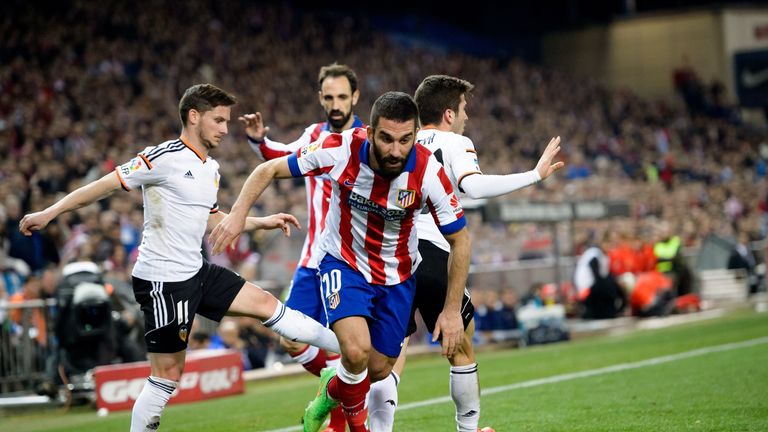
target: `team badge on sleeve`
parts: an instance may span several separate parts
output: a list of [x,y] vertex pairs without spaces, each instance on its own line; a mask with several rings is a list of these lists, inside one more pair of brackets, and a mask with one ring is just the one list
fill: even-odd
[[127,176],[136,171],[140,169],[143,163],[140,157],[135,157],[129,161],[119,167],[121,176]]
[[415,202],[416,192],[413,190],[398,189],[397,194],[397,199],[396,204],[402,208],[406,208],[410,206]]

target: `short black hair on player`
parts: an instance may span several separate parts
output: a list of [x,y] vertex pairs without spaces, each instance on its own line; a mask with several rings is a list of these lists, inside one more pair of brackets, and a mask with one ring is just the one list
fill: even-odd
[[418,126],[419,109],[411,96],[405,93],[401,92],[390,91],[379,96],[374,103],[371,111],[370,124],[372,129],[376,130],[380,117],[402,123],[413,120],[415,125]]
[[185,127],[187,123],[189,111],[193,109],[201,113],[209,111],[218,106],[230,106],[236,104],[237,100],[235,96],[211,84],[198,84],[192,86],[186,90],[179,103],[179,111],[181,122]]
[[425,78],[419,86],[414,96],[420,115],[420,120],[422,125],[438,125],[442,120],[443,114],[446,109],[450,109],[457,113],[458,112],[462,94],[467,100],[474,87],[470,82],[458,78],[445,75],[432,75]]

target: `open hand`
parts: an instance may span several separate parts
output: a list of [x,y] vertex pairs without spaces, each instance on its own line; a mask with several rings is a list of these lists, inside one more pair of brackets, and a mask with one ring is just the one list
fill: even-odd
[[565,166],[564,162],[561,161],[553,163],[554,158],[560,151],[560,136],[552,138],[544,151],[535,168],[543,181],[552,174]]
[[301,228],[297,219],[291,214],[280,213],[261,218],[262,222],[259,228],[262,229],[281,229],[286,237],[290,237],[291,231],[290,225],[294,225],[297,229]]
[[463,321],[459,312],[450,312],[443,310],[438,317],[433,334],[432,342],[438,341],[442,335],[442,355],[449,357],[453,356],[462,340],[464,330],[463,325]]
[[260,112],[256,112],[255,114],[248,114],[238,117],[238,120],[244,125],[246,133],[253,141],[263,141],[270,128],[269,127],[265,127],[262,116]]

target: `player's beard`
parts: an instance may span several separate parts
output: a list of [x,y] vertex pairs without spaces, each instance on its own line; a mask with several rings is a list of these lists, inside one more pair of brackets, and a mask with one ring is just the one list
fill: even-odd
[[[404,170],[406,161],[410,155],[410,151],[404,158],[399,158],[391,156],[384,156],[381,152],[376,144],[374,138],[369,139],[373,148],[374,158],[376,159],[378,167],[377,173],[386,179],[391,180],[399,176]],[[386,163],[397,163],[398,161],[401,165],[397,168],[386,168]],[[413,151],[412,147],[411,151]]]
[[198,133],[199,139],[200,141],[206,149],[210,150],[216,147],[212,141],[204,137],[202,130],[201,129]]
[[[339,110],[332,110],[327,113],[327,120],[333,131],[337,132],[341,132],[343,127],[347,124],[352,115],[352,110],[346,114]],[[333,119],[332,116],[339,114],[342,116],[340,119]]]

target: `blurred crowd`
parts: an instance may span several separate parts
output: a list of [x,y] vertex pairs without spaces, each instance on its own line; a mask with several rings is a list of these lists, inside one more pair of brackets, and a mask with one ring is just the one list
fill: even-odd
[[[640,239],[651,238],[659,221],[667,221],[686,247],[695,247],[710,233],[758,240],[768,233],[768,143],[765,132],[742,125],[734,115],[714,115],[687,107],[688,94],[671,95],[666,101],[647,101],[627,90],[610,90],[593,81],[512,58],[484,58],[401,41],[376,31],[365,18],[296,10],[284,5],[213,1],[153,2],[151,9],[126,1],[104,3],[79,0],[38,8],[13,0],[0,6],[0,169],[0,299],[54,297],[58,269],[67,261],[96,261],[110,279],[129,281],[143,224],[140,192],[122,193],[58,218],[44,231],[25,238],[16,229],[24,213],[40,210],[74,189],[106,174],[141,150],[179,135],[178,100],[184,89],[195,83],[211,82],[239,96],[232,117],[261,110],[275,140],[293,141],[308,124],[324,119],[317,101],[315,78],[319,67],[336,61],[350,65],[360,77],[361,100],[354,112],[366,120],[373,100],[387,89],[413,92],[425,75],[441,73],[459,76],[477,85],[468,107],[467,135],[475,141],[484,173],[500,174],[532,170],[550,136],[562,136],[565,172],[515,194],[513,198],[549,201],[628,199],[632,216],[621,220],[576,222],[573,242],[562,252],[578,255],[608,231],[619,231]],[[505,262],[552,253],[549,230],[533,225],[487,224],[477,215],[471,219],[474,263]],[[226,211],[257,161],[239,124],[233,120],[227,137],[213,155],[221,164],[220,207]],[[267,190],[256,206],[259,213],[291,212],[302,220],[306,214],[303,182],[284,180]],[[232,266],[248,279],[259,278],[259,262],[269,234],[257,233],[227,255],[210,258],[219,264]],[[247,360],[254,365],[264,361],[250,354],[270,345],[235,321],[242,341],[255,341]]]

